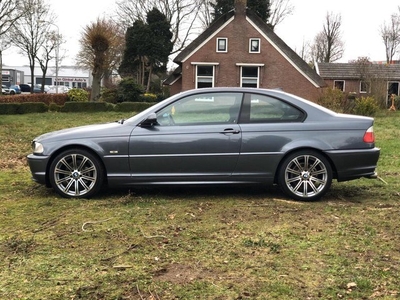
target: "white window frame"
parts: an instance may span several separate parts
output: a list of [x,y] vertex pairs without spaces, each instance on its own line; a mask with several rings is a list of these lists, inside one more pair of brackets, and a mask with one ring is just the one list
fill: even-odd
[[[260,53],[261,51],[261,39],[259,38],[250,38],[249,41],[249,53]],[[257,42],[258,44],[258,49],[256,51],[252,50],[252,44],[253,42]]]
[[[260,67],[258,66],[241,66],[240,71],[240,86],[243,87],[243,81],[247,80],[248,81],[255,81],[256,83],[256,87],[253,88],[259,88],[260,76]],[[243,74],[243,68],[247,68],[245,67],[249,68],[247,67],[257,68],[257,77],[244,77]]]
[[[228,38],[217,38],[216,41],[216,52],[221,53],[227,53],[228,51]],[[225,48],[224,50],[220,50],[219,45],[220,47],[220,41],[225,41]]]
[[[192,63],[190,64],[194,66],[194,73],[195,89],[198,89],[198,82],[199,84],[198,78],[211,78],[212,86],[213,88],[215,84],[216,71],[216,67],[220,64],[217,62],[191,62]],[[213,68],[213,72],[212,76],[198,76],[198,66],[212,66]]]

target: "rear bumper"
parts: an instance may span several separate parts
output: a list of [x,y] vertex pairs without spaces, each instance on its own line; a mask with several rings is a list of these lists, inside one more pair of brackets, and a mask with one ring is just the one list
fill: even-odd
[[377,178],[377,174],[376,169],[380,153],[380,149],[375,147],[371,149],[343,150],[326,151],[326,153],[333,163],[334,167],[336,171],[336,179],[339,181],[346,181],[356,179],[363,177],[370,178]]

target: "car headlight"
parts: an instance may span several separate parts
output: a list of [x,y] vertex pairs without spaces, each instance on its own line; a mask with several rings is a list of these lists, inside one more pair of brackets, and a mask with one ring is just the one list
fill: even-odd
[[32,149],[34,154],[39,154],[43,153],[44,149],[43,145],[41,143],[34,141],[32,143]]

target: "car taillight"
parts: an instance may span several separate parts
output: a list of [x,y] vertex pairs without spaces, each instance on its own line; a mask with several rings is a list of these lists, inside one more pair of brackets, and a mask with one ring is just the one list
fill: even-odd
[[373,126],[371,126],[364,134],[363,141],[366,143],[374,143],[375,141],[374,131],[373,130]]

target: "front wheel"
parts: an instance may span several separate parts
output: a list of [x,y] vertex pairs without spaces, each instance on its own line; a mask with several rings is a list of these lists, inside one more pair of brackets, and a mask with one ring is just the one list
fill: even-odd
[[295,200],[308,201],[313,201],[322,197],[330,188],[332,181],[332,169],[328,160],[321,154],[315,151],[306,150],[293,153],[285,158],[281,165],[278,176],[278,183],[283,192]]
[[50,165],[49,176],[50,184],[57,193],[66,198],[89,198],[99,191],[104,181],[104,169],[98,158],[88,151],[81,149],[69,149],[57,155]]

